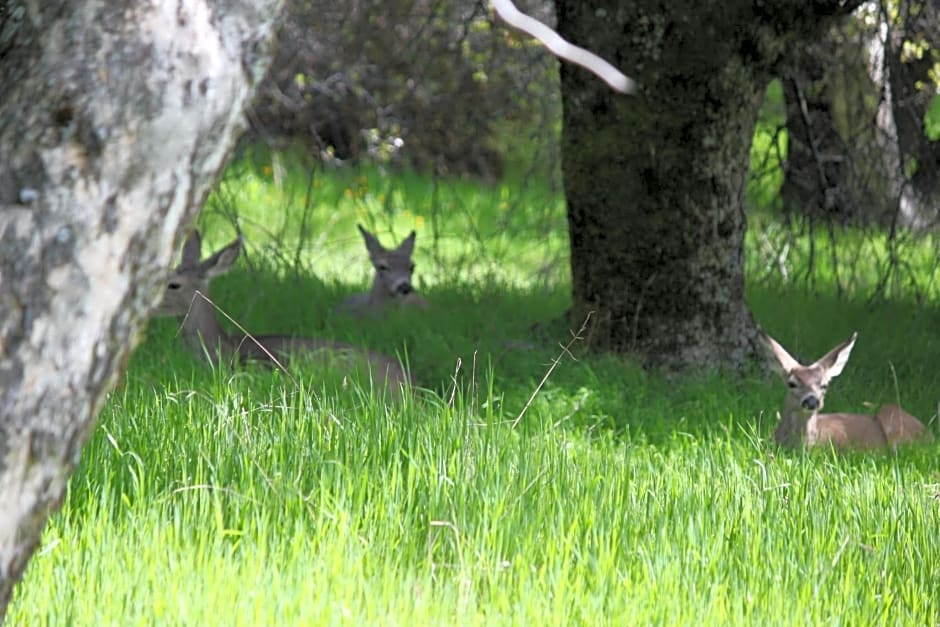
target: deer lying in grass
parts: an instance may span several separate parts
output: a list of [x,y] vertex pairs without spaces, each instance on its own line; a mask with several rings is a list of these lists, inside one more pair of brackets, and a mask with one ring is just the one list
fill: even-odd
[[848,360],[857,337],[857,333],[809,366],[802,365],[768,334],[761,334],[773,357],[772,364],[783,377],[788,387],[786,399],[774,437],[779,444],[790,447],[828,445],[838,448],[870,449],[883,448],[917,440],[932,441],[932,435],[919,420],[896,405],[884,404],[876,415],[844,413],[820,413],[829,382],[841,373]]
[[412,276],[414,269],[413,257],[416,235],[414,231],[395,249],[385,249],[375,236],[360,225],[357,225],[364,239],[375,274],[371,291],[349,297],[340,305],[340,310],[355,316],[366,314],[379,314],[388,305],[412,306],[422,308],[427,305],[425,299],[415,292],[412,283]]
[[411,384],[410,378],[397,361],[387,356],[347,344],[334,341],[287,335],[267,335],[251,336],[225,333],[219,321],[214,306],[208,299],[209,279],[229,271],[241,252],[241,240],[236,240],[201,262],[201,236],[196,232],[187,238],[183,250],[181,263],[169,277],[164,298],[156,315],[181,317],[182,337],[192,349],[214,361],[221,359],[256,360],[270,365],[275,363],[272,357],[282,362],[292,357],[313,359],[341,364],[345,367],[361,366],[368,369],[373,381],[397,392],[401,386]]

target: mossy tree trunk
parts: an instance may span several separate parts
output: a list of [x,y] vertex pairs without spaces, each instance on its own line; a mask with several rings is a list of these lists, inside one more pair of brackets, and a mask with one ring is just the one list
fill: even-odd
[[852,9],[843,1],[770,0],[758,8],[750,1],[719,2],[630,0],[601,9],[573,0],[555,0],[560,34],[608,58],[641,84],[639,97],[617,95],[582,68],[561,64],[563,108],[562,160],[568,209],[573,287],[573,324],[595,311],[589,338],[594,348],[638,353],[646,363],[671,367],[740,366],[757,347],[753,322],[745,302],[743,244],[746,225],[744,195],[754,123],[772,68],[787,48],[809,38],[828,18]]
[[0,1],[0,206],[0,622],[51,511],[58,506],[98,411],[121,372],[141,328],[157,300],[182,228],[200,207],[243,124],[242,113],[269,60],[268,43],[280,0],[182,0],[172,3],[114,3],[109,0],[45,0],[41,2]]

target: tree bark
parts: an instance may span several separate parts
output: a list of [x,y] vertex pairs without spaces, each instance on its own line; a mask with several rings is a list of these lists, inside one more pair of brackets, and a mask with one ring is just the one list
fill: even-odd
[[[929,52],[936,49],[937,8],[920,0],[903,0],[893,9],[871,5],[861,17],[833,26],[807,46],[794,47],[780,67],[785,91],[789,147],[782,193],[786,210],[828,222],[926,227],[936,223],[940,194],[936,174],[940,153],[937,142],[930,142],[924,133],[924,119],[934,88],[930,75],[934,63]],[[905,42],[911,42],[911,50],[928,50],[920,56],[905,51]],[[909,164],[918,164],[912,173]]]
[[902,0],[897,3],[897,16],[889,2],[882,0],[879,15],[882,24],[886,24],[884,41],[873,42],[872,49],[881,48],[881,55],[887,76],[888,102],[882,102],[879,119],[890,117],[893,133],[889,133],[903,179],[900,185],[899,220],[901,224],[915,228],[935,228],[940,222],[940,141],[930,141],[925,130],[925,116],[940,84],[935,68],[940,59],[940,5],[934,0]]
[[814,41],[794,48],[780,66],[786,110],[786,126],[789,137],[783,185],[781,191],[785,211],[817,221],[838,224],[886,223],[896,207],[895,187],[892,181],[897,172],[890,159],[872,158],[881,154],[877,127],[873,124],[876,108],[874,102],[880,89],[869,77],[866,60],[868,39],[860,24],[846,23],[831,28]]
[[51,511],[57,507],[102,403],[122,371],[140,329],[160,296],[160,283],[173,259],[181,228],[200,207],[242,126],[242,112],[269,60],[268,42],[281,0],[182,0],[172,3],[130,3],[105,0],[22,2],[0,0],[0,207],[0,579],[0,622]]
[[563,110],[562,159],[568,211],[573,287],[573,323],[596,311],[589,339],[595,348],[639,353],[648,364],[672,367],[741,366],[757,347],[754,325],[744,299],[743,243],[746,225],[743,195],[754,123],[772,67],[786,49],[813,34],[825,17],[850,11],[854,2],[777,0],[758,5],[740,0],[721,3],[635,1],[618,3],[606,10],[573,0],[556,0],[559,32],[567,38],[613,61],[642,85],[638,98],[616,95],[582,69],[561,64]]

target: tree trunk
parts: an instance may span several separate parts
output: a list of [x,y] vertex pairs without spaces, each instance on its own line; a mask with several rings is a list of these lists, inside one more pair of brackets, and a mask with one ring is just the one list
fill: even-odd
[[648,364],[672,367],[742,365],[756,348],[754,325],[744,299],[743,241],[746,225],[743,195],[755,120],[772,65],[787,47],[814,32],[823,16],[849,9],[837,0],[810,2],[783,0],[764,3],[762,10],[743,0],[722,3],[630,1],[605,11],[575,0],[556,0],[559,32],[568,39],[614,61],[641,84],[642,95],[635,98],[616,95],[582,69],[562,63],[561,82],[564,112],[562,142],[564,182],[567,199],[573,285],[573,323],[596,311],[589,338],[594,348],[638,352]]
[[797,216],[806,216],[815,221],[836,224],[883,224],[891,218],[897,203],[894,179],[898,172],[891,159],[882,158],[878,128],[873,124],[879,87],[869,78],[866,59],[868,38],[859,24],[847,22],[830,28],[815,41],[792,49],[780,67],[786,108],[786,126],[789,138],[784,180],[781,192],[785,211]]
[[[786,101],[789,142],[783,193],[786,210],[828,222],[926,227],[936,222],[939,196],[936,173],[940,149],[924,135],[924,119],[934,87],[929,76],[933,63],[928,53],[921,57],[905,52],[904,42],[913,40],[912,49],[936,49],[936,8],[919,0],[904,0],[893,10],[871,4],[862,16],[832,27],[808,45],[793,48],[781,67]],[[910,164],[918,164],[912,173]]]
[[242,126],[242,111],[269,59],[267,45],[280,0],[182,0],[172,3],[116,3],[106,0],[48,0],[28,3],[0,0],[0,215],[0,573],[0,622],[52,509],[57,507],[102,403],[122,371],[140,329],[160,295],[160,285],[175,252],[181,228],[198,210]]
[[904,225],[916,228],[933,228],[940,224],[940,141],[930,141],[925,130],[925,117],[940,84],[935,68],[940,56],[940,5],[934,0],[902,0],[897,2],[896,17],[892,6],[882,0],[879,17],[882,24],[886,24],[884,41],[873,41],[872,50],[881,47],[890,98],[881,108],[890,107],[890,113],[884,112],[885,117],[890,116],[894,132],[889,136],[895,141],[899,167],[904,179],[901,185],[898,221]]

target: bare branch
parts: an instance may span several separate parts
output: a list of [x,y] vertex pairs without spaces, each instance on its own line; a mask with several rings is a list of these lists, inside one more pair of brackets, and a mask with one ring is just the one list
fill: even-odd
[[572,333],[572,338],[568,343],[561,347],[561,351],[554,359],[541,380],[533,391],[523,408],[511,424],[511,428],[516,428],[528,410],[537,395],[566,354],[575,359],[569,349],[577,342],[583,340],[585,331],[594,312],[589,311],[577,333]]

